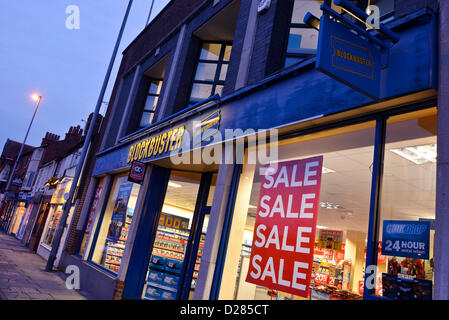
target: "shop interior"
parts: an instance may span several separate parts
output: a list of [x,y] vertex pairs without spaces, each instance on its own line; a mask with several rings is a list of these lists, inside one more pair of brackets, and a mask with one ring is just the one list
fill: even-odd
[[[192,232],[195,228],[195,213],[202,175],[197,173],[178,171],[172,171],[170,177],[162,209],[159,218],[159,223],[154,242],[141,299],[154,300],[177,300],[181,284],[185,277],[191,277],[189,299],[192,299],[195,288],[209,220],[209,209],[212,204],[217,175],[213,173],[208,193],[206,206],[198,212],[198,232]],[[182,271],[187,261],[185,257],[188,245],[197,246],[195,261],[191,275]],[[194,241],[195,236],[198,236],[198,241]]]
[[140,185],[128,181],[128,175],[115,177],[103,218],[101,220],[101,226],[98,235],[95,248],[91,260],[96,263],[113,272],[118,273],[125,248],[140,188]]
[[[279,141],[279,162],[297,159],[304,159],[320,155],[324,156],[320,198],[315,241],[314,262],[309,299],[316,300],[355,300],[363,298],[367,235],[368,231],[372,169],[374,148],[375,121],[364,123]],[[381,231],[384,220],[418,221],[422,219],[434,220],[435,216],[436,162],[436,108],[390,117],[387,122],[383,182],[380,211]],[[249,262],[261,180],[259,173],[261,165],[245,165],[241,175],[223,276],[219,299],[305,299],[290,294],[261,287],[245,282]],[[392,263],[397,261],[403,267],[397,272],[401,278],[432,280],[433,237],[434,231],[430,232],[430,258],[426,260],[381,255],[382,232],[379,236],[379,249],[376,288],[376,294],[383,297],[382,274],[388,274]],[[334,241],[338,245],[326,247],[326,239],[338,236],[342,242]],[[321,235],[324,245],[319,242]]]

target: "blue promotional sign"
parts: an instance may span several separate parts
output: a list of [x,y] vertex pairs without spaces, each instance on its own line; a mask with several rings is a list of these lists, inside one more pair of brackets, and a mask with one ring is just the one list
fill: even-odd
[[382,253],[383,255],[403,257],[422,259],[429,259],[430,221],[412,221],[390,220],[383,220]]
[[117,243],[121,237],[122,228],[125,227],[126,219],[127,208],[133,185],[132,183],[120,185],[117,197],[113,211],[109,228],[107,236],[107,241]]
[[356,35],[343,25],[330,19],[328,15],[324,14],[320,20],[320,26],[316,67],[320,71],[358,91],[374,99],[380,99],[380,93],[381,49]]

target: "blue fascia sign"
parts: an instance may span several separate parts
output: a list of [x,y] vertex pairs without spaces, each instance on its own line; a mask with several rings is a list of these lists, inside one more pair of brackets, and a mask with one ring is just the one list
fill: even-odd
[[423,259],[429,259],[430,221],[412,221],[390,220],[384,220],[383,223],[382,248],[382,253],[383,255]]
[[316,68],[331,77],[347,85],[353,89],[366,95],[373,99],[379,99],[381,94],[380,92],[381,74],[381,49],[377,46],[360,37],[342,24],[332,20],[328,14],[323,14],[320,20],[319,35]]

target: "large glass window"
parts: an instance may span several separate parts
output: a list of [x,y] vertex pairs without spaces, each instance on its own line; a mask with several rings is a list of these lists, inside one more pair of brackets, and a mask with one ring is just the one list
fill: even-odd
[[[173,171],[170,176],[162,210],[159,217],[159,223],[154,242],[142,295],[142,299],[161,300],[167,300],[180,299],[179,294],[182,282],[191,277],[190,287],[187,294],[187,298],[192,299],[196,284],[209,218],[207,207],[200,208],[195,218],[195,212],[200,184],[201,174]],[[214,173],[208,193],[208,200],[204,205],[209,205],[214,193],[216,176]],[[196,250],[192,257],[186,257],[186,250],[189,245]],[[182,274],[183,268],[188,269],[187,263],[193,263],[190,274]],[[197,233],[190,232],[198,227]],[[198,225],[194,226],[195,220]]]
[[295,0],[291,19],[285,62],[285,67],[298,63],[311,55],[316,54],[316,50],[318,42],[318,31],[314,29],[310,26],[304,23],[304,17],[307,12],[311,12],[316,17],[321,17],[322,11],[320,10],[320,6],[325,1],[319,0]]
[[93,199],[89,214],[87,218],[86,225],[84,229],[84,233],[82,238],[81,240],[79,253],[81,256],[84,254],[88,238],[92,230],[93,222],[97,212],[100,208],[98,208],[100,197],[103,191],[103,186],[104,178],[103,178],[99,181],[96,191],[95,189],[94,199]]
[[202,46],[193,82],[189,103],[190,105],[197,103],[202,100],[206,99],[215,94],[222,94],[222,91],[228,68],[232,47],[231,43],[215,43],[205,42]]
[[96,242],[91,260],[96,263],[114,272],[118,272],[120,267],[129,231],[133,217],[138,195],[141,186],[128,181],[128,175],[115,177],[113,184],[102,219],[98,233]]
[[[423,111],[392,117],[387,121],[384,169],[381,194],[379,247],[384,246],[384,253],[391,252],[388,256],[379,254],[377,261],[378,279],[377,283],[376,294],[393,300],[424,299],[431,299],[433,283],[433,254],[435,209],[437,140],[437,121],[435,108]],[[413,235],[404,228],[402,234],[392,234],[393,227],[412,225],[416,229],[421,222],[428,222],[430,226],[430,233],[425,239],[428,245],[422,245],[426,252],[416,252],[415,248],[419,250],[418,237]],[[384,228],[387,228],[384,235]]]
[[140,123],[141,128],[146,126],[152,123],[156,109],[163,81],[161,80],[157,80],[151,79],[150,83],[143,111],[141,116]]
[[[369,221],[370,199],[374,145],[375,121],[321,132],[280,141],[278,150],[280,162],[310,158],[316,156],[323,156],[323,164],[313,260],[309,299],[362,299],[359,283],[364,280],[365,253]],[[250,261],[255,222],[258,214],[259,194],[261,186],[260,164],[255,165],[247,164],[243,169],[240,179],[226,254],[219,295],[219,299],[305,299],[298,296],[256,285],[246,282]]]
[[46,233],[43,240],[43,243],[49,246],[52,246],[56,233],[63,211],[62,205],[58,205],[53,207],[49,219]]

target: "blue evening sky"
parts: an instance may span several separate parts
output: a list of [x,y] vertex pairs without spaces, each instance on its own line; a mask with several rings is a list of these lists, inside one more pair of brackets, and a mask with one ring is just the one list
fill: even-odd
[[[0,153],[7,138],[22,142],[34,110],[34,103],[29,96],[36,91],[41,94],[43,98],[30,132],[27,143],[37,147],[47,131],[55,133],[63,138],[69,127],[79,125],[84,128],[87,117],[94,110],[117,36],[128,4],[128,0],[0,0]],[[151,5],[151,0],[134,0],[126,28],[104,100],[109,101],[112,88],[124,48],[142,31],[145,26]],[[70,5],[77,5],[80,11],[80,29],[66,29],[66,8]],[[155,0],[151,17],[154,17],[170,0]],[[100,112],[104,114],[107,105],[103,105]]]

